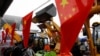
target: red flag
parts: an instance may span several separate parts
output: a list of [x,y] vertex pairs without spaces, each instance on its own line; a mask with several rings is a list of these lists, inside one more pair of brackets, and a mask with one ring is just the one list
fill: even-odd
[[5,37],[5,34],[3,30],[2,32],[2,42],[1,42],[2,44]]
[[24,40],[23,44],[24,42],[24,47],[27,48],[28,47],[28,43],[30,31],[30,28],[32,19],[32,15],[33,11],[32,12],[23,17],[23,42]]
[[77,38],[81,28],[85,21],[88,15],[90,10],[92,7],[94,1],[92,0],[55,0],[56,2],[57,7],[60,19],[61,23],[61,37],[62,35],[61,40],[61,53],[65,53],[66,51],[68,53],[71,49],[73,45],[76,40],[76,38]]
[[5,30],[6,32],[4,39],[4,43],[6,43],[6,39],[8,36],[9,29],[8,28]]
[[15,44],[13,42],[14,37],[14,33],[16,25],[16,24],[15,22],[12,26],[11,37],[11,45]]

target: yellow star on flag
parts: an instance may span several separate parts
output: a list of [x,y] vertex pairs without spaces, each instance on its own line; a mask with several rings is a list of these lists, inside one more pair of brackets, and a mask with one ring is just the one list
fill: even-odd
[[26,19],[24,22],[24,25],[26,25]]
[[68,3],[68,1],[66,0],[62,0],[61,2],[61,6],[63,6],[63,9]]

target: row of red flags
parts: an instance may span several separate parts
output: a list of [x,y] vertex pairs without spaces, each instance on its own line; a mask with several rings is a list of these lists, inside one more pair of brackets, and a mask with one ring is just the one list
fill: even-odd
[[[12,27],[12,31],[11,34],[9,35],[8,31],[9,32],[9,29],[7,28],[4,33],[4,31],[2,31],[2,44],[3,42],[6,43],[6,39],[7,37],[11,37],[11,43],[10,44],[13,45],[13,39],[14,39],[14,31],[15,31],[16,23],[14,23],[11,27]],[[5,33],[5,32],[7,32]],[[12,35],[10,36],[10,35]]]
[[[30,13],[23,17],[22,21],[23,25],[23,31],[22,29],[23,35],[23,43],[25,48],[29,47],[28,46],[28,43],[30,31],[31,22],[32,20],[32,16],[33,12],[30,12]],[[10,35],[9,30],[8,28],[4,30],[6,31],[4,32],[3,30],[2,33],[2,42],[6,43],[6,38],[9,37],[10,37],[11,41],[11,45],[15,44],[13,43],[14,35],[16,24],[17,23],[15,23],[11,26],[12,30]]]
[[[92,7],[94,0],[55,0],[59,16],[61,24],[61,49],[60,50],[61,56],[65,56],[64,55],[72,56],[69,54],[71,49],[75,42],[77,38],[79,33],[82,26],[86,20],[90,11],[90,10]],[[23,42],[26,49],[28,45],[29,34],[30,30],[30,26],[32,18],[32,13],[34,12],[31,12],[24,17],[23,18],[23,33],[24,41]],[[14,34],[13,33],[14,30],[12,32],[12,38]],[[15,29],[16,28],[11,27],[14,29]]]

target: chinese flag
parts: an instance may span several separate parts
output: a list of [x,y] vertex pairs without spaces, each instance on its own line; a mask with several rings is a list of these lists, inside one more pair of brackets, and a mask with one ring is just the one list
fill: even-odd
[[22,22],[23,20],[23,43],[25,48],[29,47],[28,46],[28,43],[30,31],[31,22],[32,20],[32,16],[33,12],[30,12],[30,13],[25,16],[24,15]]
[[15,22],[12,26],[11,37],[11,45],[15,44],[13,43],[14,35],[16,24]]
[[94,1],[92,0],[55,0],[58,12],[61,23],[61,48],[60,52],[63,53],[69,53],[69,52],[71,49],[78,36],[79,33],[82,26],[86,20],[90,10],[92,7]]
[[6,38],[8,38],[8,34],[9,30],[8,28],[5,30],[6,32],[4,39],[4,43],[6,43]]
[[3,30],[2,32],[2,42],[1,42],[2,44],[5,37],[5,34]]

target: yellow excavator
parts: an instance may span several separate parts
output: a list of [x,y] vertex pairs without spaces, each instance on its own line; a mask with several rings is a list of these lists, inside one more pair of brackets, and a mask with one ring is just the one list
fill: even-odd
[[[10,24],[6,23],[3,25],[3,29],[6,30],[8,27],[9,31],[8,33],[11,34],[12,30],[12,28]],[[14,39],[18,42],[22,41],[21,36],[20,38],[20,34],[19,36],[15,31],[14,34]]]

